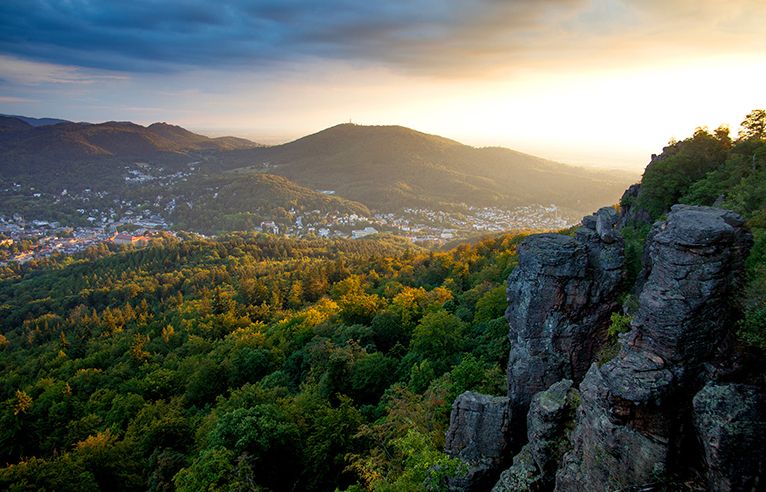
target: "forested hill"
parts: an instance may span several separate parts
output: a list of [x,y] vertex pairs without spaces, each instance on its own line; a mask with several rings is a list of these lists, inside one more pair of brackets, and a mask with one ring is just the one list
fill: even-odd
[[[274,173],[283,175],[303,185],[318,189],[333,189],[340,195],[376,209],[389,210],[405,207],[438,207],[442,209],[460,204],[471,204],[477,206],[510,207],[534,203],[553,203],[581,214],[613,202],[630,180],[628,173],[597,171],[570,166],[501,147],[477,148],[435,135],[430,135],[400,126],[372,126],[341,124],[283,145],[250,149],[232,153],[255,162],[267,162]],[[232,162],[239,162],[232,156]]]
[[4,383],[0,389],[0,463],[0,488],[15,490],[289,490],[359,490],[357,484],[389,490],[416,490],[431,464],[443,464],[445,474],[457,465],[442,454],[450,402],[466,389],[502,393],[507,350],[504,281],[515,264],[515,247],[520,237],[504,236],[440,253],[426,252],[396,240],[300,240],[237,234],[217,241],[169,238],[141,250],[93,250],[83,258],[62,257],[4,272],[0,287],[0,368]]
[[[503,148],[476,148],[399,126],[338,125],[286,144],[268,147],[232,137],[209,138],[163,122],[144,126],[129,122],[81,123],[65,122],[35,126],[36,121],[0,115],[0,216],[59,222],[65,226],[108,225],[129,217],[159,217],[175,228],[211,233],[253,229],[265,221],[276,221],[283,230],[296,226],[296,219],[317,210],[311,228],[334,227],[334,232],[347,234],[338,218],[354,215],[364,219],[366,224],[392,231],[396,227],[373,216],[381,212],[390,213],[415,225],[434,225],[448,230],[481,225],[482,213],[509,217],[507,229],[544,227],[538,216],[543,213],[545,223],[568,224],[596,208],[614,203],[634,177],[627,173],[590,170],[574,167]],[[448,218],[425,223],[413,209]]]
[[[0,143],[2,150],[0,162],[5,173],[18,173],[34,171],[19,166],[34,164],[41,170],[56,163],[63,164],[101,157],[120,157],[124,159],[145,159],[156,158],[164,154],[183,154],[196,151],[218,151],[256,147],[255,142],[231,137],[211,138],[193,133],[181,127],[164,123],[155,123],[146,127],[129,122],[77,123],[49,119],[34,121],[24,118],[0,115]],[[47,121],[60,121],[55,124],[38,124]]]

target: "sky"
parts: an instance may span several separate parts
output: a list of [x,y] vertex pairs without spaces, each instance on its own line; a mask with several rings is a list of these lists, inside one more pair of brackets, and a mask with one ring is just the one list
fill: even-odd
[[161,120],[214,136],[230,134],[269,144],[285,142],[342,122],[401,125],[479,146],[503,146],[567,163],[638,171],[671,139],[688,137],[696,127],[729,124],[734,135],[744,116],[752,109],[766,107],[766,6],[765,0],[352,0],[129,0],[3,0],[0,4],[0,113],[90,121],[127,120],[145,124]]

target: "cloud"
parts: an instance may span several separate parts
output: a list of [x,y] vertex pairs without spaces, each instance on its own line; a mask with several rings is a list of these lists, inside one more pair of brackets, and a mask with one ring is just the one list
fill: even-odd
[[[205,0],[5,0],[0,3],[0,52],[12,57],[65,66],[127,72],[173,72],[204,68],[265,70],[276,64],[292,64],[309,60],[341,61],[359,65],[387,66],[397,70],[430,74],[473,74],[500,67],[506,69],[525,64],[578,63],[588,59],[605,62],[641,52],[650,57],[664,52],[700,49],[737,51],[764,49],[760,28],[766,20],[766,8],[761,0],[557,0],[393,0],[370,2],[355,0],[224,0],[212,2]],[[0,76],[7,70],[2,62]]]
[[18,104],[31,103],[36,101],[31,99],[18,97],[8,96],[0,96],[0,104]]
[[[51,63],[130,71],[163,71],[214,65],[241,65],[312,58],[379,62],[405,66],[441,64],[448,60],[457,61],[453,56],[479,55],[496,32],[525,28],[551,9],[568,9],[583,2],[576,0],[466,0],[456,3],[433,0],[396,0],[384,2],[360,2],[352,0],[301,1],[283,0],[210,2],[201,0],[157,0],[106,1],[6,0],[0,4],[0,52]],[[505,45],[512,44],[513,39],[503,39]]]
[[79,67],[42,62],[31,61],[0,54],[0,79],[4,82],[18,85],[69,84],[90,84],[107,81],[126,80],[127,76],[103,71],[85,70]]

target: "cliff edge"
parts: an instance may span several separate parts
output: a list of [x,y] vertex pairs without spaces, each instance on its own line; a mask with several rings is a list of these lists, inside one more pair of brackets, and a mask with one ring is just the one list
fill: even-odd
[[[519,248],[520,265],[509,277],[507,318],[512,345],[508,369],[509,430],[494,434],[504,448],[517,453],[492,490],[496,492],[515,490],[601,491],[614,490],[653,490],[671,484],[694,482],[712,490],[757,490],[763,486],[766,457],[766,400],[763,390],[737,371],[733,350],[733,335],[744,276],[744,263],[753,240],[739,215],[719,208],[675,205],[665,219],[654,224],[647,240],[645,268],[636,312],[628,333],[621,335],[619,354],[600,367],[595,362],[598,349],[604,344],[611,314],[619,309],[618,297],[630,287],[624,285],[624,254],[618,228],[621,218],[609,208],[585,218],[575,237],[547,234],[529,237]],[[457,429],[464,421],[452,419],[450,433],[484,432],[480,427]],[[452,482],[452,490],[487,490],[482,484]],[[484,476],[497,472],[501,457],[485,462]],[[453,446],[449,454],[460,457],[460,450]]]

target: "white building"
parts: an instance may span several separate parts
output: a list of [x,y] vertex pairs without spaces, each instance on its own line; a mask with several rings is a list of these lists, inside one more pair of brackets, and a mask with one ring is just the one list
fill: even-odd
[[265,232],[270,232],[276,234],[280,231],[278,227],[275,223],[274,221],[263,221],[261,224],[262,231]]
[[368,226],[363,229],[359,230],[353,230],[352,233],[352,238],[356,239],[368,236],[375,234],[379,233],[378,232],[375,228],[371,227]]

